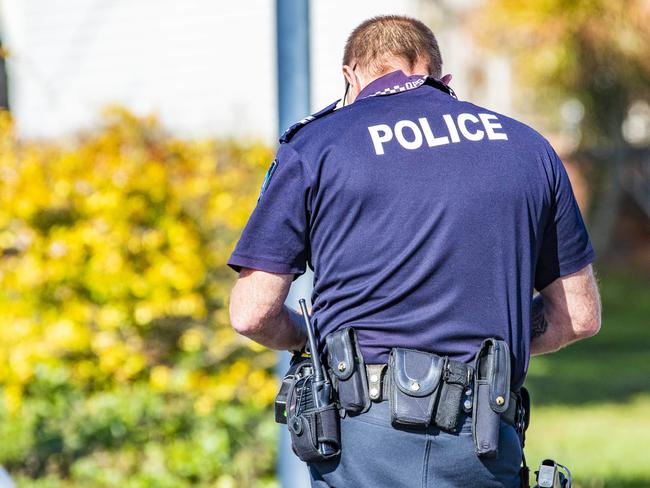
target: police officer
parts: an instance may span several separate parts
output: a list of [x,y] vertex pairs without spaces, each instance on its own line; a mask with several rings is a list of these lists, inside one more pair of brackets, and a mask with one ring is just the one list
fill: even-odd
[[[284,134],[255,209],[228,264],[240,273],[231,295],[230,315],[236,331],[274,349],[300,350],[306,341],[299,314],[282,306],[292,281],[310,265],[314,269],[313,320],[323,350],[327,336],[344,327],[354,327],[366,365],[385,365],[393,347],[429,352],[470,365],[482,341],[490,336],[507,342],[510,350],[512,391],[517,391],[524,382],[530,355],[552,352],[576,340],[594,335],[600,328],[600,303],[591,265],[594,253],[562,162],[548,142],[534,130],[513,119],[456,98],[441,74],[441,57],[435,37],[423,23],[405,16],[380,16],[364,22],[351,33],[345,48],[342,71],[348,86],[344,99],[294,125]],[[341,418],[341,456],[334,460],[310,465],[313,487],[447,487],[518,486],[522,449],[513,425],[501,420],[497,458],[478,458],[472,438],[471,413],[462,414],[455,429],[394,427],[390,422],[389,401],[375,390],[369,410]],[[375,374],[373,386],[383,389]]]

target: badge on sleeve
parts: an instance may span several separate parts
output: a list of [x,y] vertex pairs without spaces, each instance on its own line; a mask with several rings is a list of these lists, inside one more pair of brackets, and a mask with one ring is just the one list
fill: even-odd
[[276,170],[278,164],[277,159],[274,159],[271,164],[265,176],[261,187],[259,196],[257,201],[259,202],[265,192],[267,188],[271,178]]

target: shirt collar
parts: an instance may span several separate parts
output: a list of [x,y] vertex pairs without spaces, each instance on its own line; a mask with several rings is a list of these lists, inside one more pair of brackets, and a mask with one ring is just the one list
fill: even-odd
[[379,95],[387,95],[402,92],[416,88],[426,83],[436,87],[455,97],[452,90],[441,82],[426,75],[419,74],[407,76],[401,69],[387,74],[373,81],[362,90],[357,97],[356,100]]

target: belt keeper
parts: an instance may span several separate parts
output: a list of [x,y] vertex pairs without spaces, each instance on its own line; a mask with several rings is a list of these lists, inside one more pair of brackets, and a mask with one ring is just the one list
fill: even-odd
[[382,382],[385,371],[387,364],[370,364],[366,365],[366,369],[368,380],[369,392],[369,396],[372,401],[378,401],[382,398],[383,394],[382,387]]

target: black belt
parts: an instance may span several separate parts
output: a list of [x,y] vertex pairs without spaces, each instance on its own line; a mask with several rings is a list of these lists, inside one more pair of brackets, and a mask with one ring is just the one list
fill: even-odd
[[[388,392],[389,382],[384,380],[387,369],[387,364],[366,364],[366,371],[368,385],[369,397],[372,402],[378,402],[387,401],[389,396]],[[522,406],[522,402],[519,394],[514,392],[510,392],[510,399],[508,409],[501,414],[501,419],[513,426],[519,431],[525,430],[526,425],[526,421]],[[472,412],[472,404],[471,397],[473,394],[473,368],[465,364],[468,372],[468,385],[465,392],[465,398],[461,403],[460,407],[466,414],[471,416]]]

